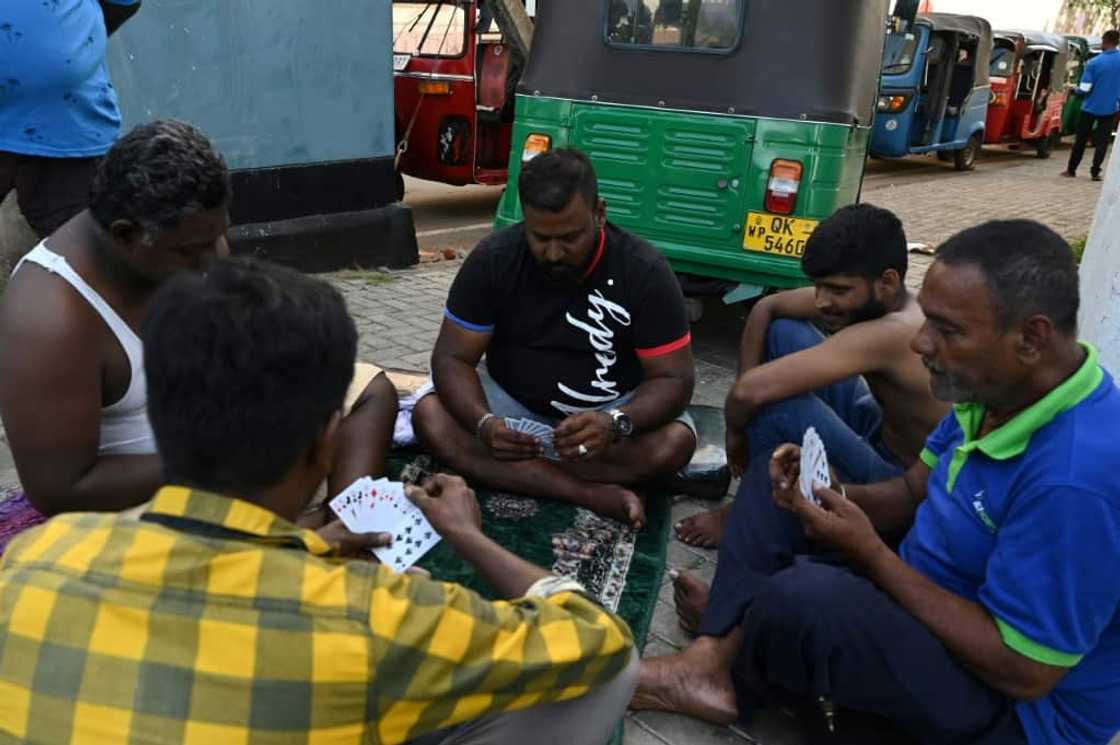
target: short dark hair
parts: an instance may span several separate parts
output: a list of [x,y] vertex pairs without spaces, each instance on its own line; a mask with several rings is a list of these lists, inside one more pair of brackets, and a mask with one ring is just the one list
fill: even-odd
[[281,482],[299,454],[312,444],[332,415],[341,409],[354,369],[357,334],[340,293],[325,282],[279,266],[244,258],[215,261],[205,273],[182,273],[159,289],[142,327],[150,419],[168,481],[241,496]]
[[519,197],[522,205],[551,212],[560,212],[569,204],[576,193],[580,194],[593,210],[598,201],[598,184],[593,165],[587,155],[575,148],[559,148],[539,155],[523,165],[518,184]]
[[1068,334],[1076,334],[1079,305],[1079,275],[1073,252],[1069,244],[1050,228],[1031,220],[990,221],[961,232],[950,238],[937,250],[936,261],[950,266],[975,265],[986,279],[998,323],[1005,330],[1028,317],[1040,314],[1048,317],[1059,331]]
[[889,269],[894,269],[901,279],[905,279],[908,263],[908,244],[901,221],[888,210],[868,204],[845,206],[820,223],[807,241],[802,261],[803,272],[813,280],[835,275],[842,275],[876,279]]
[[1120,31],[1116,30],[1109,30],[1104,33],[1102,37],[1102,42],[1114,46],[1120,46]]
[[135,127],[112,146],[96,171],[90,190],[90,211],[99,224],[107,229],[117,220],[130,220],[150,233],[174,227],[190,215],[226,206],[230,200],[231,190],[227,166],[205,135],[191,125],[175,120],[160,120]]

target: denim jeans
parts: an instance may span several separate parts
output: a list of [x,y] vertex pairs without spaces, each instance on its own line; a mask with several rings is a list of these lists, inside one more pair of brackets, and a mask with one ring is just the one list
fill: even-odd
[[[818,390],[793,397],[768,405],[758,412],[747,428],[752,455],[770,454],[777,447],[786,442],[800,443],[807,427],[815,427],[825,446],[830,465],[835,467],[843,480],[859,483],[873,483],[895,477],[904,469],[899,459],[883,446],[880,439],[882,410],[861,375],[837,382]],[[765,357],[770,361],[810,348],[824,341],[824,335],[809,322],[779,319],[769,326]]]

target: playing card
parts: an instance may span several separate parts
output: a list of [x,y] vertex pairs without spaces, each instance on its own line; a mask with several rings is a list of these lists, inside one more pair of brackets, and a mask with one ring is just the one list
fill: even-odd
[[561,460],[553,445],[554,429],[548,425],[531,419],[506,417],[505,421],[506,426],[512,430],[531,435],[539,442],[543,450],[542,457],[552,460]]
[[387,479],[380,479],[375,482],[371,503],[371,510],[365,515],[362,523],[366,532],[392,532],[404,516],[406,505],[413,504],[405,497],[403,486],[400,482],[392,482]]
[[823,442],[814,427],[809,427],[805,433],[801,450],[799,485],[803,497],[809,501],[819,506],[820,502],[813,492],[813,488],[820,485],[831,487],[831,481],[826,454]]
[[351,532],[362,532],[361,524],[368,508],[372,506],[371,502],[374,485],[373,479],[367,476],[359,478],[341,492],[329,502],[329,507],[343,522]]
[[404,517],[393,531],[393,541],[390,546],[374,549],[374,553],[382,563],[399,572],[403,572],[412,566],[442,539],[417,507],[414,512]]

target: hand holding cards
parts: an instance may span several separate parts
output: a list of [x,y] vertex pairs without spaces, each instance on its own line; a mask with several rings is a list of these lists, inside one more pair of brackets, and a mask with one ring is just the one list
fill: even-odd
[[407,570],[441,540],[419,508],[407,498],[403,483],[380,479],[375,481],[369,477],[361,477],[330,501],[329,505],[352,533],[386,532],[392,534],[392,544],[372,550],[380,561],[398,571]]
[[536,438],[542,449],[541,456],[547,459],[558,461],[560,458],[554,447],[554,429],[547,425],[530,419],[506,417],[504,421],[506,427],[513,431],[525,433]]
[[799,485],[802,496],[807,500],[820,507],[820,501],[812,491],[817,486],[831,487],[832,483],[826,454],[823,442],[814,427],[809,427],[805,433],[801,448]]

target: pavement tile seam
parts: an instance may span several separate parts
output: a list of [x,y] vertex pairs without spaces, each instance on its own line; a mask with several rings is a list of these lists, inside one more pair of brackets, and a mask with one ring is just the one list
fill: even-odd
[[641,729],[659,741],[668,745],[684,745],[673,743],[647,724],[632,714],[628,714],[626,718],[628,722]]

